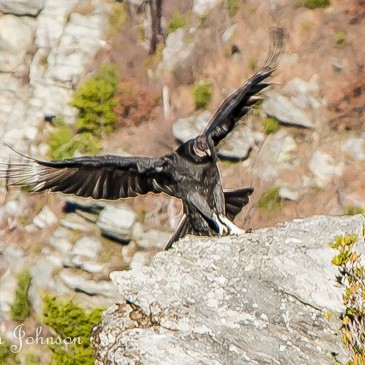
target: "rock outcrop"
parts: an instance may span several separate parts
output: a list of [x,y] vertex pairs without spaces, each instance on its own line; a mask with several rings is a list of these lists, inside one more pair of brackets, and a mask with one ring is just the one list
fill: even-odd
[[[177,243],[174,249],[156,255],[151,267],[135,270],[111,273],[111,278],[121,294],[121,302],[113,305],[105,312],[103,321],[94,331],[92,340],[96,348],[96,364],[287,364],[325,365],[334,363],[334,357],[341,359],[345,356],[336,332],[340,325],[337,314],[342,310],[341,299],[341,289],[335,286],[336,269],[330,262],[335,253],[327,244],[339,235],[359,234],[359,251],[364,251],[363,229],[365,222],[364,217],[359,215],[342,217],[317,216],[305,219],[298,219],[270,228],[261,229],[238,237],[226,237],[218,239],[187,238]],[[330,321],[324,318],[324,311],[335,313]]]
[[[3,140],[20,149],[24,149],[24,143],[29,144],[37,135],[40,122],[47,116],[61,116],[70,124],[74,121],[76,114],[76,109],[69,104],[75,88],[84,77],[88,68],[98,51],[107,48],[106,36],[107,20],[110,7],[103,0],[97,0],[89,3],[72,0],[34,0],[30,1],[20,0],[12,1],[0,0],[0,132]],[[38,152],[33,146],[32,154],[39,154],[43,151],[40,147]],[[0,152],[4,147],[0,146]]]

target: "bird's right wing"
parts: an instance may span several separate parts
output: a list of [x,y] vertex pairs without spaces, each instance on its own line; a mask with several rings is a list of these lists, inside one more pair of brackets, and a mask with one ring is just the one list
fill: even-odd
[[284,37],[284,30],[281,28],[274,28],[271,32],[272,41],[271,50],[267,59],[263,67],[224,100],[209,121],[203,133],[207,137],[211,138],[215,145],[218,145],[221,140],[234,129],[238,121],[249,112],[251,106],[261,99],[254,96],[271,84],[264,81],[274,72],[276,65],[276,61],[282,50]]
[[109,155],[90,157],[82,157],[57,161],[44,161],[20,154],[20,158],[0,162],[0,178],[6,179],[6,184],[10,185],[27,187],[30,191],[37,192],[46,190],[68,194],[73,194],[77,196],[111,200],[135,196],[152,192],[159,193],[163,191],[167,192],[171,184],[171,176],[168,172],[169,160],[163,157],[159,158],[137,157],[127,157],[115,155]]

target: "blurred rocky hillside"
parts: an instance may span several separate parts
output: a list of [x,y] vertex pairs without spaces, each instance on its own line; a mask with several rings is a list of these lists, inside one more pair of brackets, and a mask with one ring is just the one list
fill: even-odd
[[[78,110],[69,104],[76,90],[104,64],[116,65],[121,77],[116,98],[117,125],[112,133],[102,135],[100,153],[119,153],[137,155],[161,155],[177,147],[179,142],[197,133],[225,97],[260,67],[268,53],[270,27],[277,25],[285,27],[287,35],[285,49],[262,104],[256,107],[220,148],[220,166],[225,188],[252,186],[256,189],[250,203],[236,219],[238,225],[247,228],[267,227],[286,220],[320,214],[337,215],[361,212],[365,204],[365,147],[364,142],[365,72],[364,68],[365,4],[363,0],[331,0],[329,5],[317,8],[310,6],[316,1],[296,0],[214,0],[164,1],[162,22],[165,38],[161,38],[154,55],[149,55],[150,15],[143,1],[61,0],[0,1],[0,138],[22,152],[41,158],[49,158],[53,117],[62,117],[68,126],[75,127]],[[113,203],[90,201],[54,194],[30,194],[14,189],[7,191],[3,183],[0,205],[0,337],[11,341],[13,328],[18,324],[10,317],[17,285],[16,274],[26,266],[33,277],[29,293],[33,310],[29,327],[30,334],[41,315],[43,292],[73,296],[86,307],[107,306],[121,296],[109,280],[109,272],[131,268],[136,270],[151,263],[154,255],[163,248],[179,219],[180,203],[165,196],[147,196]],[[200,81],[210,84],[211,98],[203,107],[197,108],[193,90]],[[1,159],[13,155],[6,146],[0,145]]]

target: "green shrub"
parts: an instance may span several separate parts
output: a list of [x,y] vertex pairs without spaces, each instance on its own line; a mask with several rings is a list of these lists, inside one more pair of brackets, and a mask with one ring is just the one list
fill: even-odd
[[343,31],[338,31],[336,35],[336,44],[337,48],[341,48],[345,47],[346,43],[346,33]]
[[267,191],[262,194],[258,200],[258,207],[260,208],[261,212],[267,215],[272,214],[270,213],[280,212],[282,208],[282,202],[279,193],[279,188],[275,187],[273,187]]
[[57,117],[53,122],[55,128],[50,132],[49,137],[49,145],[50,151],[49,153],[52,160],[58,160],[68,158],[72,158],[77,149],[77,146],[74,140],[74,134],[70,126],[66,124],[62,118]]
[[11,351],[10,346],[7,342],[3,341],[0,341],[0,364],[3,365],[15,365],[20,363],[16,360],[16,358],[15,354]]
[[326,7],[330,5],[330,0],[304,0],[304,6],[305,6],[310,9],[321,8]]
[[236,15],[238,11],[240,6],[240,1],[242,0],[227,0],[226,2],[226,6],[229,16],[232,17]]
[[77,134],[75,137],[77,146],[77,150],[80,154],[88,156],[91,156],[99,154],[102,148],[102,146],[101,142],[98,137],[86,132],[86,133]]
[[352,205],[345,207],[344,214],[347,215],[352,215],[361,214],[365,215],[365,208],[358,207],[356,206],[350,206]]
[[172,33],[178,29],[183,27],[187,24],[188,20],[187,17],[178,10],[176,10],[172,18],[168,24],[167,29],[167,34],[168,34]]
[[206,107],[210,102],[212,98],[213,89],[212,84],[208,81],[202,80],[195,84],[195,85],[193,89],[193,94],[195,105],[195,109],[201,109]]
[[248,66],[253,73],[257,68],[257,60],[253,58],[249,58],[248,62]]
[[344,288],[344,292],[342,298],[345,309],[341,316],[342,321],[342,325],[340,329],[341,340],[348,349],[351,360],[346,363],[346,365],[365,365],[365,268],[361,263],[361,255],[355,252],[353,248],[358,238],[355,234],[352,236],[343,236],[337,237],[334,241],[329,244],[331,248],[335,249],[339,252],[332,260],[332,264],[338,267],[339,274],[336,278],[338,284]]
[[119,31],[126,22],[128,19],[128,14],[126,9],[126,5],[123,3],[115,3],[113,5],[111,13],[109,17],[109,32],[111,35]]
[[19,322],[23,322],[30,313],[31,311],[31,307],[28,296],[28,293],[31,281],[31,277],[30,272],[26,269],[19,272],[16,278],[17,280],[17,288],[15,294],[15,299],[11,307],[11,315],[12,319]]
[[262,126],[264,130],[265,134],[270,135],[268,134],[274,133],[279,129],[280,125],[278,121],[275,118],[269,117],[262,119]]
[[75,342],[68,345],[67,349],[59,345],[51,344],[48,345],[53,354],[51,365],[92,365],[94,362],[94,350],[90,341],[90,337],[92,329],[95,325],[100,323],[102,319],[102,309],[98,308],[86,310],[82,308],[71,299],[61,298],[49,294],[44,297],[43,319],[44,323],[53,328],[59,337],[63,340],[67,338],[75,340]]
[[78,152],[83,155],[94,155],[99,153],[101,149],[100,139],[103,134],[111,132],[115,127],[118,116],[115,110],[116,106],[116,101],[115,96],[119,81],[119,75],[115,67],[103,65],[95,76],[85,81],[78,89],[74,95],[71,105],[75,106],[80,111],[76,123],[77,131],[75,132],[72,127],[66,124],[62,118],[56,118],[53,123],[55,128],[50,132],[49,138],[50,156],[52,160],[57,160],[71,158]]
[[41,357],[38,353],[34,352],[29,352],[24,355],[24,363],[27,365],[37,365],[41,364]]
[[117,119],[117,115],[114,110],[116,103],[114,96],[117,89],[119,79],[119,75],[115,67],[103,65],[95,76],[85,81],[74,94],[71,104],[77,108],[79,112],[78,118],[76,124],[79,133],[87,132],[99,137],[106,133],[111,132],[115,127]]
[[52,160],[60,160],[74,157],[76,151],[83,155],[97,155],[101,150],[101,144],[98,137],[93,136],[92,134],[87,132],[75,134],[70,126],[65,123],[61,118],[56,118],[54,124],[55,128],[50,132],[49,139],[49,145],[50,149],[49,153]]

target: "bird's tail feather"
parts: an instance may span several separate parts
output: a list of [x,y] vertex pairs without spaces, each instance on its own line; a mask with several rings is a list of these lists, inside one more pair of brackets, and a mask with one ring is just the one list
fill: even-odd
[[229,190],[224,190],[225,203],[226,209],[226,215],[229,219],[233,221],[236,216],[249,201],[249,196],[253,193],[254,189],[252,188],[241,188],[243,189]]

